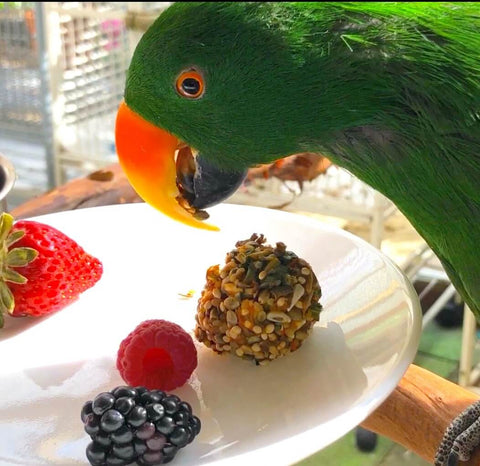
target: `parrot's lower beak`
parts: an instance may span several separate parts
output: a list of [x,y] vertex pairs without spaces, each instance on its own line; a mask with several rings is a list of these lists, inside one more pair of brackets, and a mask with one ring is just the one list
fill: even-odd
[[226,173],[207,163],[201,155],[196,153],[170,133],[146,121],[122,102],[118,111],[115,130],[116,148],[120,163],[132,186],[141,198],[146,202],[173,219],[194,227],[210,230],[219,230],[216,226],[203,222],[209,216],[203,209],[219,203],[231,195],[240,185],[247,173]]

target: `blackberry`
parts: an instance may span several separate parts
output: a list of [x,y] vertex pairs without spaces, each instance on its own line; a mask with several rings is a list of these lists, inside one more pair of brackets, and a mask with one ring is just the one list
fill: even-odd
[[109,392],[103,392],[84,404],[81,411],[81,418],[86,432],[92,440],[86,449],[86,456],[92,466],[125,466],[134,463],[141,466],[154,466],[170,462],[180,449],[192,442],[201,429],[200,419],[193,414],[190,404],[171,394],[158,390],[149,390],[144,387],[119,386]]

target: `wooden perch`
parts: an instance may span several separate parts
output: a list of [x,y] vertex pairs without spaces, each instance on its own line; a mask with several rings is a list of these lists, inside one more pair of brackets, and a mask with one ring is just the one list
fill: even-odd
[[36,197],[13,209],[10,213],[17,219],[64,211],[97,206],[139,202],[143,202],[130,185],[119,164],[115,163],[90,174],[86,177],[75,179],[42,195]]
[[[476,394],[413,364],[412,363],[397,387],[382,405],[363,422],[362,426],[372,431],[389,438],[395,442],[414,452],[429,462],[433,462],[436,450],[442,439],[444,432],[452,420],[460,413],[480,397]],[[475,454],[470,461],[460,464],[467,466],[480,465],[480,449]]]
[[[362,425],[366,428],[388,438],[414,452],[429,462],[433,462],[434,455],[446,428],[453,419],[480,396],[415,365],[411,365],[397,387],[389,397]],[[129,184],[126,177],[118,164],[113,164],[84,178],[74,180],[41,196],[35,198],[12,210],[12,214],[16,219],[63,211],[95,206],[137,202],[142,202]],[[480,464],[480,449],[470,461],[461,465],[470,466]]]

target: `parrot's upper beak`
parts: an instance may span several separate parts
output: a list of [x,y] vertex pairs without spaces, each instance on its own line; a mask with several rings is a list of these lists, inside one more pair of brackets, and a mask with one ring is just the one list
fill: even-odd
[[208,215],[203,209],[219,203],[235,192],[245,178],[246,172],[225,172],[209,164],[201,154],[197,154],[172,134],[146,121],[122,102],[118,111],[115,130],[116,148],[120,163],[132,186],[143,200],[165,214],[176,220],[194,227],[211,230],[218,230],[218,228],[203,221]]

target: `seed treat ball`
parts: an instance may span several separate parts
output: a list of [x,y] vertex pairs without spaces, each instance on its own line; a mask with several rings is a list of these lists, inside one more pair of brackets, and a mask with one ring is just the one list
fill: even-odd
[[267,244],[264,235],[253,234],[249,239],[236,242],[236,248],[227,254],[224,266],[214,265],[207,269],[206,282],[197,306],[195,336],[199,341],[218,353],[231,353],[242,358],[252,360],[257,364],[264,365],[299,348],[311,332],[313,325],[319,320],[321,289],[311,266],[292,252],[287,250],[285,244],[280,242],[274,247]]
[[191,405],[175,395],[159,390],[149,390],[145,387],[119,386],[108,392],[99,393],[93,400],[88,401],[82,406],[81,417],[85,431],[92,440],[86,448],[86,456],[92,466],[125,466],[134,463],[143,466],[155,466],[172,461],[179,450],[191,443],[199,433],[201,428],[200,419],[192,413]]

